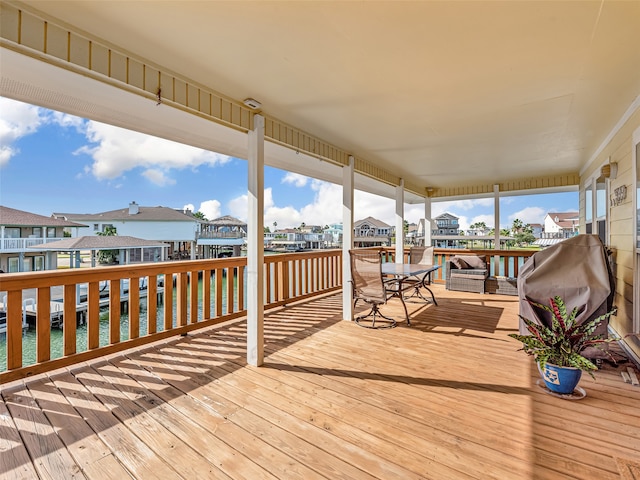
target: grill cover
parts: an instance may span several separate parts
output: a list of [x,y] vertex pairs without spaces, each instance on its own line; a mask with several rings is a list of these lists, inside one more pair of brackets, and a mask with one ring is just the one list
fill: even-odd
[[[551,314],[529,304],[527,300],[547,305],[551,297],[560,296],[564,301],[569,312],[575,307],[582,309],[577,318],[580,323],[591,320],[606,313],[612,308],[615,291],[615,280],[607,251],[598,236],[583,234],[571,238],[537,252],[527,260],[520,270],[517,282],[519,299],[520,315],[530,320],[551,326]],[[591,348],[582,353],[588,357],[598,357],[598,349]],[[606,335],[608,322],[604,321],[595,332]],[[521,319],[520,324],[520,333],[525,334],[529,333]]]

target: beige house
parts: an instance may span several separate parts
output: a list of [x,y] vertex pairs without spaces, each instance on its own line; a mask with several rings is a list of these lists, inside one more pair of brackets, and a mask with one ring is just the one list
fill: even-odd
[[[598,235],[616,252],[619,314],[610,323],[619,334],[640,333],[640,70],[639,1],[568,2],[286,2],[253,2],[249,9],[232,2],[120,2],[115,9],[111,2],[1,2],[1,95],[242,158],[249,161],[248,280],[248,324],[261,325],[262,253],[263,168],[264,164],[343,185],[344,252],[353,244],[353,189],[362,190],[396,199],[395,231],[402,232],[405,204],[424,204],[424,217],[430,222],[432,201],[493,197],[499,219],[499,196],[580,189],[579,230]],[[261,364],[260,339],[249,335],[250,363]],[[351,318],[348,267],[344,262],[344,317]],[[640,341],[630,336],[626,345],[640,357]],[[403,238],[399,234],[395,253],[401,253]]]
[[0,270],[7,273],[38,271],[56,269],[58,265],[56,253],[45,249],[34,249],[33,246],[56,242],[63,239],[65,230],[73,231],[76,235],[79,230],[86,226],[80,223],[45,216],[0,205]]

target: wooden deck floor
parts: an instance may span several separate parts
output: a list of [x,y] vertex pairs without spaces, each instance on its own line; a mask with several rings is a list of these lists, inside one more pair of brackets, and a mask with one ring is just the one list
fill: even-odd
[[[341,295],[331,295],[282,309],[266,317],[267,356],[263,368],[248,367],[245,362],[245,323],[240,321],[121,355],[3,387],[0,405],[0,478],[122,478],[327,479],[565,479],[640,479],[640,388],[623,383],[618,369],[608,367],[581,381],[588,397],[578,401],[561,400],[545,393],[536,383],[534,364],[507,335],[517,329],[517,298],[449,292],[435,286],[439,306],[411,304],[412,326],[372,331],[341,320]],[[401,308],[395,299],[385,310],[401,317]]]

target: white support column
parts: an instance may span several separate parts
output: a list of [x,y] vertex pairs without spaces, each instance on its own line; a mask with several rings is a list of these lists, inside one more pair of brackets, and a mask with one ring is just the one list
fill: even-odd
[[[495,183],[494,188],[494,222],[495,226],[494,231],[494,250],[500,250],[501,246],[500,245],[500,194],[499,185]],[[500,255],[496,254],[494,257],[494,271],[496,276],[500,275],[499,274],[500,260]]]
[[428,247],[432,245],[432,208],[431,200],[429,197],[425,197],[424,210],[424,246]]
[[249,151],[248,160],[248,180],[247,267],[247,361],[252,366],[261,366],[264,360],[264,118],[260,115],[254,115],[254,129],[248,132]]
[[395,263],[401,264],[404,263],[404,180],[400,179],[400,185],[396,187],[396,201],[395,216],[396,232],[395,239],[396,237],[395,248]]
[[349,250],[353,248],[353,241],[354,233],[353,229],[354,179],[354,156],[349,156],[349,165],[343,167],[343,240],[342,245],[343,255],[342,259],[343,283],[343,320],[353,320],[353,297],[351,278],[350,261]]

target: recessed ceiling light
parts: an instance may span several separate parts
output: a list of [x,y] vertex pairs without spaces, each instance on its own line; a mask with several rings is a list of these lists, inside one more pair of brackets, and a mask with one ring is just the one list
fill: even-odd
[[252,98],[246,98],[243,102],[246,106],[252,109],[260,109],[262,105],[260,102]]

